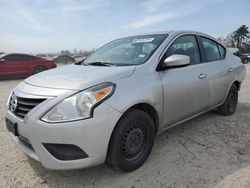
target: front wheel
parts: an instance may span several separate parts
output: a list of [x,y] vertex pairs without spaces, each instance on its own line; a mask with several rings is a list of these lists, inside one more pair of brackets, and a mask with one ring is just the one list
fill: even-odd
[[150,116],[146,112],[139,110],[131,110],[126,112],[116,126],[113,133],[110,141],[107,159],[107,162],[116,168],[126,172],[134,170],[141,166],[145,162],[149,155],[153,146],[155,135],[155,130],[154,123]]
[[226,99],[222,106],[221,105],[218,109],[219,113],[223,114],[224,115],[230,115],[234,113],[236,109],[238,101],[238,89],[236,85],[234,84],[233,84],[230,89]]

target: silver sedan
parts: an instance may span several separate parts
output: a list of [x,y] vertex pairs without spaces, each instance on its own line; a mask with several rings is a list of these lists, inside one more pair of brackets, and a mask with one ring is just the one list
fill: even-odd
[[172,32],[153,33],[122,38],[111,42],[99,49],[82,62],[43,72],[28,78],[18,85],[10,95],[7,105],[6,121],[7,127],[13,134],[16,142],[27,155],[41,162],[43,166],[52,169],[67,169],[84,168],[100,164],[106,161],[114,167],[123,171],[131,171],[141,166],[149,156],[154,143],[155,136],[167,129],[213,109],[224,115],[232,115],[236,109],[240,87],[245,75],[245,68],[238,57],[234,56],[225,46],[215,39],[205,34],[191,31],[170,31]]

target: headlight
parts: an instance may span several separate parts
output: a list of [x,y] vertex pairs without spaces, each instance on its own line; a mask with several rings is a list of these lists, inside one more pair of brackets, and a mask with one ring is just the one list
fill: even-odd
[[43,121],[51,123],[62,122],[77,120],[83,119],[91,117],[93,112],[94,108],[102,102],[113,94],[115,88],[115,84],[108,82],[101,84],[93,87],[89,89],[85,90],[70,97],[65,99],[50,110],[41,118]]

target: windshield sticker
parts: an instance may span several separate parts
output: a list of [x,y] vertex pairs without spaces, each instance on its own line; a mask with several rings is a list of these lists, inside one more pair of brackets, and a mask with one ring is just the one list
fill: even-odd
[[139,39],[136,39],[132,40],[132,43],[144,43],[151,42],[155,39],[153,38],[143,38]]

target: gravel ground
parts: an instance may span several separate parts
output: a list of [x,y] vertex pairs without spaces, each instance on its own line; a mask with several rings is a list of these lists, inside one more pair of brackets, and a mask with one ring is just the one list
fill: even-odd
[[188,187],[192,188],[201,187],[239,187],[250,188],[250,75],[250,63],[247,66],[247,76],[240,92],[238,108],[234,115],[227,117],[219,115],[214,112],[208,113],[174,128],[160,135],[156,139],[155,144],[152,152],[149,158],[143,166],[134,172],[128,173],[123,173],[113,170],[105,164],[89,169],[65,171],[56,171],[48,170],[43,167],[37,162],[25,156],[14,143],[10,134],[5,127],[3,110],[8,96],[11,91],[21,80],[0,81],[0,176],[0,187],[95,187],[127,187],[131,188],[142,187],[159,187],[176,188]]

